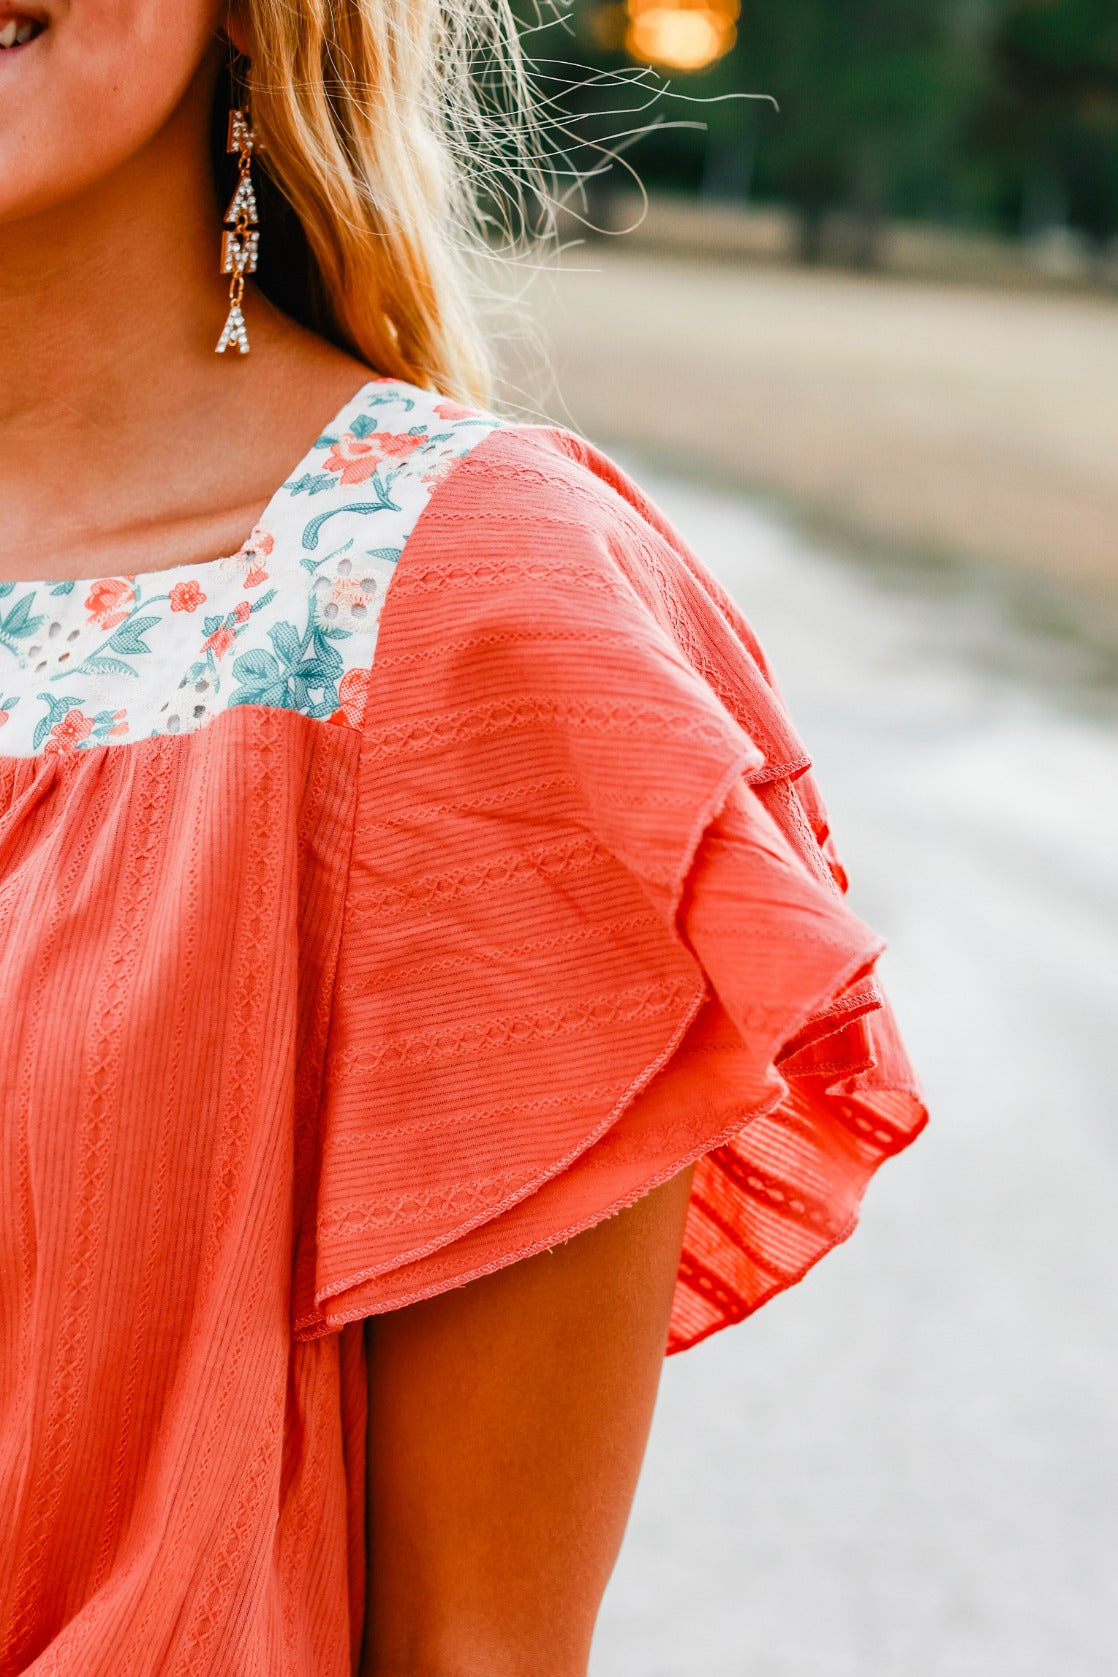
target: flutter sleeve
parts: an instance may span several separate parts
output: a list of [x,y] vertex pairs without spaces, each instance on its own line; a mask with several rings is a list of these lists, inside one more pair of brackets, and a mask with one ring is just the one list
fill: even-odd
[[806,756],[750,628],[679,536],[613,462],[566,431],[527,425],[496,430],[440,483],[409,541],[386,598],[361,732],[357,813],[319,1124],[312,1242],[296,1293],[295,1333],[306,1338],[439,1292],[569,1238],[697,1160],[668,1348],[677,1351],[755,1310],[852,1231],[865,1185],[880,1162],[909,1144],[926,1120],[921,1094],[873,971],[883,941],[853,913]]

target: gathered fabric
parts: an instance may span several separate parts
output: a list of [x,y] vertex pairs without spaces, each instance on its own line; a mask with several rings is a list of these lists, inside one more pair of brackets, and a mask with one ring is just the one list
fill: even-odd
[[[8,757],[0,723],[0,1675],[160,1673],[335,1677],[358,1669],[364,1595],[365,1367],[361,1323],[568,1239],[696,1161],[667,1351],[675,1352],[750,1314],[852,1232],[868,1178],[927,1121],[921,1092],[874,971],[883,940],[855,915],[808,760],[751,629],[683,540],[612,461],[565,430],[504,424],[397,381],[373,380],[330,425],[255,532],[250,562],[183,568],[168,585],[161,619],[205,700],[184,731],[159,720],[189,713],[147,686],[142,738],[96,730],[92,718],[128,714],[128,676],[88,666],[89,702],[49,711]],[[218,631],[247,636],[234,682],[192,645],[183,621],[206,602]],[[31,662],[0,674],[0,715],[39,691],[48,677]]]

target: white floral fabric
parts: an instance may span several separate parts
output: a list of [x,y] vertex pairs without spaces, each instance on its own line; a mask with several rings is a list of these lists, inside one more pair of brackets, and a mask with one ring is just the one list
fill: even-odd
[[235,555],[160,570],[76,580],[0,581],[0,756],[25,756],[82,750],[197,729],[234,704],[269,705],[346,726],[359,728],[384,595],[407,540],[438,481],[500,421],[401,380],[373,378],[342,409],[271,499],[259,522]]

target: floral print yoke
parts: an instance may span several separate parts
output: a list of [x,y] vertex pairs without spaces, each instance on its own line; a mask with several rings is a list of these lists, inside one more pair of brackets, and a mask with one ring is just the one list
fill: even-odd
[[0,582],[0,754],[52,753],[196,729],[230,706],[264,703],[354,728],[359,724],[383,596],[408,536],[435,486],[458,458],[494,429],[494,418],[393,380],[372,380],[356,394],[276,493],[239,552],[227,557],[150,573],[28,583]]

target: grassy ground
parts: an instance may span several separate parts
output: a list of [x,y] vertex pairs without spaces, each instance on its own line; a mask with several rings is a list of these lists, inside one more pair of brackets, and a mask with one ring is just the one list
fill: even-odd
[[525,295],[540,341],[509,343],[510,375],[525,400],[607,446],[624,444],[658,463],[792,501],[808,519],[870,550],[990,564],[1015,573],[1088,631],[1118,646],[1118,305],[1104,298],[1017,294],[743,264],[720,264],[632,252],[604,240],[565,254],[563,270],[536,275]]

